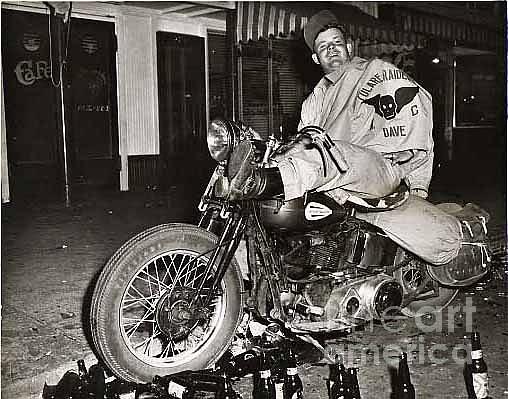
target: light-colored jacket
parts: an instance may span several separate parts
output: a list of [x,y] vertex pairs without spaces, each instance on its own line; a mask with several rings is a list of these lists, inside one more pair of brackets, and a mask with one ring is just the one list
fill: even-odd
[[[355,57],[339,71],[333,72],[323,77],[302,105],[301,117],[299,129],[309,125],[317,125],[325,129],[332,139],[345,141],[374,150],[390,158],[394,159],[411,189],[422,189],[427,191],[432,175],[433,151],[432,126],[432,99],[429,93],[404,72],[393,65],[379,59],[367,60]],[[397,154],[410,153],[407,161]]]

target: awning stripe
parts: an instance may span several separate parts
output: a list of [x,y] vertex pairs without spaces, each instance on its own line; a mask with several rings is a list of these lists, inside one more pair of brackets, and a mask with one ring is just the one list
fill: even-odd
[[242,29],[245,24],[244,25],[243,18],[243,5],[240,4],[242,3],[237,3],[237,19],[236,34],[236,38],[241,38],[242,36]]
[[303,30],[304,26],[307,24],[308,20],[308,18],[304,16],[304,17],[301,18],[300,25],[300,30]]
[[469,24],[463,21],[452,20],[448,18],[439,16],[422,14],[414,14],[414,12],[404,11],[398,11],[396,18],[397,24],[402,27],[405,31],[410,31],[429,36],[434,36],[438,38],[443,38],[451,41],[456,40],[473,43],[477,45],[483,45],[492,46],[494,42],[502,38],[501,32],[492,27]]
[[278,36],[279,32],[283,32],[284,30],[284,25],[285,11],[284,9],[280,9],[278,21],[278,28],[276,33],[275,36]]
[[268,32],[269,30],[270,10],[270,6],[268,5],[266,5],[266,7],[264,11],[264,16],[263,27],[262,32]]
[[289,24],[290,16],[291,12],[286,12],[284,16],[284,21],[283,28],[281,32],[279,32],[279,34],[286,35],[290,33],[290,22]]
[[268,35],[274,35],[275,31],[274,23],[275,23],[276,8],[272,6],[270,6],[270,10],[268,28]]
[[254,11],[254,7],[256,3],[252,2],[249,2],[248,5],[247,25],[247,33],[248,37],[253,38],[253,31]]
[[295,32],[296,30],[296,14],[292,13],[290,15],[290,22],[289,31],[291,32]]
[[264,28],[265,16],[265,12],[266,4],[264,3],[259,3],[259,14],[257,20],[258,21],[257,28],[257,37],[255,36],[256,40],[259,36],[262,36],[264,32],[267,32],[262,28]]

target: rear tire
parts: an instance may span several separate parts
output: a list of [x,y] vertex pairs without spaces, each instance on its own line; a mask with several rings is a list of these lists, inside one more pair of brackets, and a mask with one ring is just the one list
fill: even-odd
[[139,234],[122,246],[110,259],[99,277],[92,300],[91,317],[92,336],[96,348],[106,365],[120,378],[134,382],[150,382],[155,375],[166,375],[185,370],[197,370],[209,367],[226,351],[242,316],[243,292],[241,275],[236,260],[232,261],[219,287],[219,293],[206,310],[209,317],[191,320],[174,317],[184,314],[193,298],[198,279],[217,240],[216,236],[195,226],[183,224],[167,224],[157,226]]

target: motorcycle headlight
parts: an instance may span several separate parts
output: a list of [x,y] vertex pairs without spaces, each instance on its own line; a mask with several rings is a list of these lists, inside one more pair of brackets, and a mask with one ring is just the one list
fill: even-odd
[[212,158],[218,162],[225,160],[230,154],[233,148],[235,140],[235,133],[231,124],[222,119],[216,119],[210,122],[207,134],[207,142],[209,151]]

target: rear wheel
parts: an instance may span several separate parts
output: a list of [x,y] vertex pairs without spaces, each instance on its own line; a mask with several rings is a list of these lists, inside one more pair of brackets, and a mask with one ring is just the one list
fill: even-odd
[[207,307],[200,306],[200,300],[206,295],[212,275],[208,277],[200,298],[195,299],[199,282],[202,277],[209,256],[215,245],[216,237],[210,233],[194,226],[182,224],[169,224],[155,227],[134,237],[113,255],[98,280],[92,302],[91,324],[94,343],[105,364],[118,376],[128,381],[141,382],[151,381],[155,375],[166,375],[185,370],[194,370],[206,368],[215,362],[227,348],[232,339],[241,316],[243,302],[240,271],[235,260],[230,265],[221,283],[217,294]]

